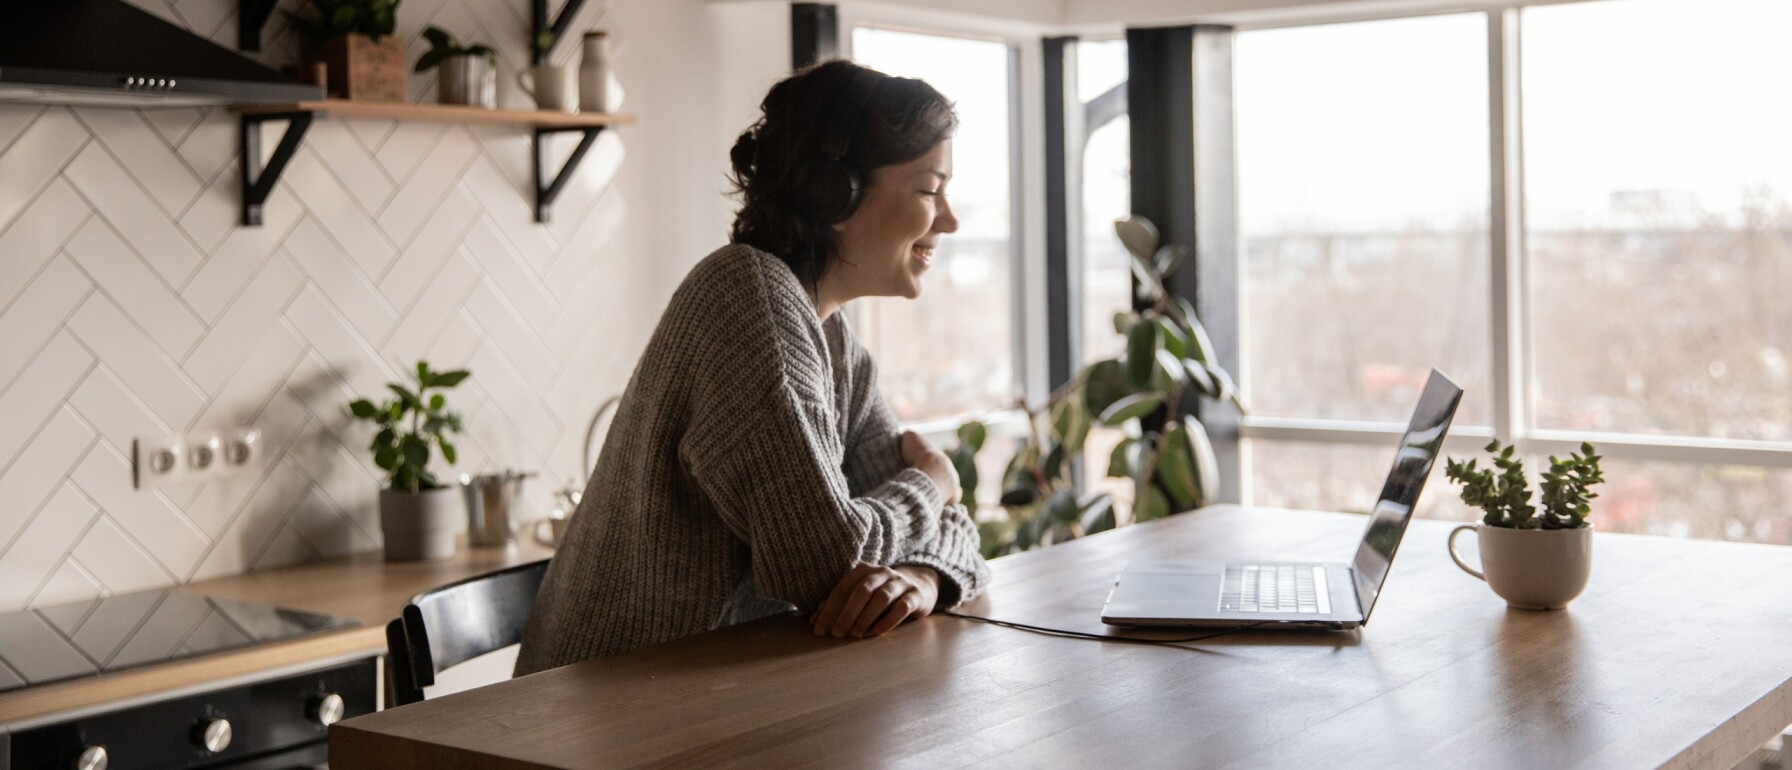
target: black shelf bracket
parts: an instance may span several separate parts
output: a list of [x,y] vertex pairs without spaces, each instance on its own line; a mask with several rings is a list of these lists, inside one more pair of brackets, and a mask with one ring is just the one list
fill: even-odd
[[[246,227],[263,224],[263,207],[274,185],[297,150],[315,115],[311,110],[284,113],[246,114],[240,116],[240,157],[242,188],[242,225]],[[261,162],[261,124],[268,121],[288,121],[288,126],[278,145],[265,166]]]
[[556,47],[562,42],[568,27],[584,3],[584,0],[566,0],[559,13],[550,20],[548,9],[548,0],[532,0],[532,34],[530,45],[533,52],[533,64],[538,65],[546,63],[551,49],[543,50],[534,45],[544,31],[553,33]]
[[[605,127],[536,127],[532,142],[536,195],[535,218],[538,223],[550,222],[550,211],[552,204]],[[546,150],[546,139],[550,134],[576,132],[582,134],[580,142],[557,173],[550,172]]]
[[271,16],[278,0],[238,0],[239,38],[238,46],[240,50],[253,52],[261,50],[261,33],[265,24]]

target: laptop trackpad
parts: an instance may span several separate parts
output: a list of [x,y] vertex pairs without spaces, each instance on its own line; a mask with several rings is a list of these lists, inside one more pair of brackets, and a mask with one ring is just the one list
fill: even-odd
[[1224,563],[1176,561],[1142,561],[1130,564],[1110,600],[1117,603],[1156,602],[1202,602],[1202,609],[1216,609],[1224,568]]

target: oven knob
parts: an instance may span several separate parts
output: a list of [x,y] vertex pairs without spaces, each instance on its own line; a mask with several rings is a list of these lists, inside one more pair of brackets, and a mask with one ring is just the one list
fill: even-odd
[[195,742],[209,752],[216,753],[226,750],[230,745],[233,737],[231,724],[226,719],[218,718],[206,722],[194,735]]
[[109,763],[108,755],[104,746],[88,746],[81,753],[74,764],[75,770],[106,770]]
[[345,709],[345,705],[341,696],[336,693],[329,693],[319,697],[313,698],[308,710],[309,717],[320,725],[327,727],[342,719]]

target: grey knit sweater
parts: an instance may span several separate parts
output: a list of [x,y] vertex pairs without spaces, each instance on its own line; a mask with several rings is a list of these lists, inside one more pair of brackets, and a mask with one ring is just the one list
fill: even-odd
[[928,566],[941,574],[940,608],[980,594],[990,575],[978,553],[978,531],[963,505],[945,505],[928,476],[904,465],[899,448],[900,429],[875,384],[875,366],[839,312],[823,323],[802,286],[783,261],[750,247],[731,244],[700,261],[675,292],[625,390],[595,471],[546,575],[528,623],[516,668],[518,676],[713,629],[791,609],[814,610],[855,563]]

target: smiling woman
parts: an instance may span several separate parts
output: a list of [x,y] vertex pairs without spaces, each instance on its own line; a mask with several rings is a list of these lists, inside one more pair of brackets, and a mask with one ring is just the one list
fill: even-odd
[[960,482],[946,457],[916,434],[902,432],[876,385],[876,366],[838,310],[860,296],[919,297],[939,239],[958,229],[946,191],[952,176],[953,107],[923,81],[892,77],[846,62],[830,62],[799,73],[771,88],[760,120],[741,135],[730,156],[741,201],[732,243],[701,261],[676,291],[625,391],[597,466],[540,589],[518,658],[518,676],[790,610],[803,610],[816,635],[859,637],[887,633],[901,623],[976,596],[988,578],[975,525],[958,499]]

